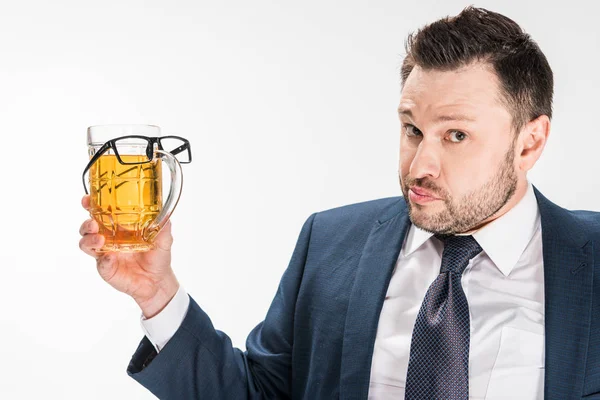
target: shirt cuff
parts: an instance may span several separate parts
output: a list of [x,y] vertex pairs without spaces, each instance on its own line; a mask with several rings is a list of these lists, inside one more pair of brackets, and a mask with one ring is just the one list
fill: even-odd
[[162,349],[173,336],[179,328],[187,313],[190,301],[188,294],[181,285],[176,294],[160,313],[148,320],[142,315],[140,319],[142,329],[158,353]]

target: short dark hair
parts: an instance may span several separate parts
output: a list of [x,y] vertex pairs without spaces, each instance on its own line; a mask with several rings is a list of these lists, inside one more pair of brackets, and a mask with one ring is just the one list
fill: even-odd
[[481,62],[490,64],[499,79],[501,92],[501,99],[513,117],[513,127],[517,133],[528,122],[542,115],[552,118],[553,73],[545,56],[537,44],[517,23],[504,15],[483,9],[469,6],[456,16],[443,18],[425,26],[409,35],[405,43],[406,55],[401,68],[401,83],[403,87],[413,68],[418,65],[425,70],[452,70],[468,65],[473,62]]

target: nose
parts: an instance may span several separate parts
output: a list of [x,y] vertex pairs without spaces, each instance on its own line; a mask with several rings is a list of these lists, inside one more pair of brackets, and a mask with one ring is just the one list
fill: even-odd
[[441,145],[438,139],[433,137],[429,138],[425,137],[420,142],[410,166],[410,175],[415,179],[421,179],[427,177],[434,179],[438,178],[441,166]]

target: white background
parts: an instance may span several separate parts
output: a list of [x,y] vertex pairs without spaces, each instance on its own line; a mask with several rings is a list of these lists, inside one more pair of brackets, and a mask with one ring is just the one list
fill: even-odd
[[[180,204],[173,217],[174,231],[173,265],[181,283],[207,312],[217,328],[228,333],[236,346],[244,348],[246,334],[263,318],[290,257],[303,221],[313,212],[374,198],[400,195],[397,174],[399,126],[395,110],[399,99],[399,68],[404,54],[403,43],[407,33],[440,17],[457,13],[469,3],[454,1],[240,1],[0,1],[0,132],[3,166],[0,206],[2,211],[0,311],[0,399],[153,399],[152,395],[126,375],[125,368],[142,335],[138,310],[133,301],[109,287],[97,275],[94,261],[78,250],[78,227],[88,217],[79,204],[83,191],[79,177],[87,160],[85,136],[87,125],[117,123],[149,123],[161,126],[164,133],[189,137],[194,151],[194,164],[184,166],[184,189]],[[598,94],[600,90],[600,33],[595,2],[543,2],[482,1],[476,5],[504,13],[519,22],[538,42],[555,70],[555,115],[552,132],[543,156],[528,177],[549,198],[565,208],[600,210],[598,173]]]

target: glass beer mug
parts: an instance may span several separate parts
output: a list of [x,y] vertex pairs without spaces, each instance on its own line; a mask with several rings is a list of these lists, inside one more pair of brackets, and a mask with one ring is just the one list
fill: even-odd
[[[150,250],[154,248],[153,240],[166,223],[177,205],[182,190],[182,171],[180,163],[191,163],[191,151],[189,140],[176,136],[160,136],[160,127],[148,125],[106,125],[89,127],[87,131],[87,141],[90,160],[82,175],[86,194],[90,194],[90,214],[99,226],[99,233],[105,237],[105,244],[98,252],[134,252]],[[162,161],[169,167],[171,181],[169,193],[163,204]],[[85,177],[89,171],[89,180]]]

